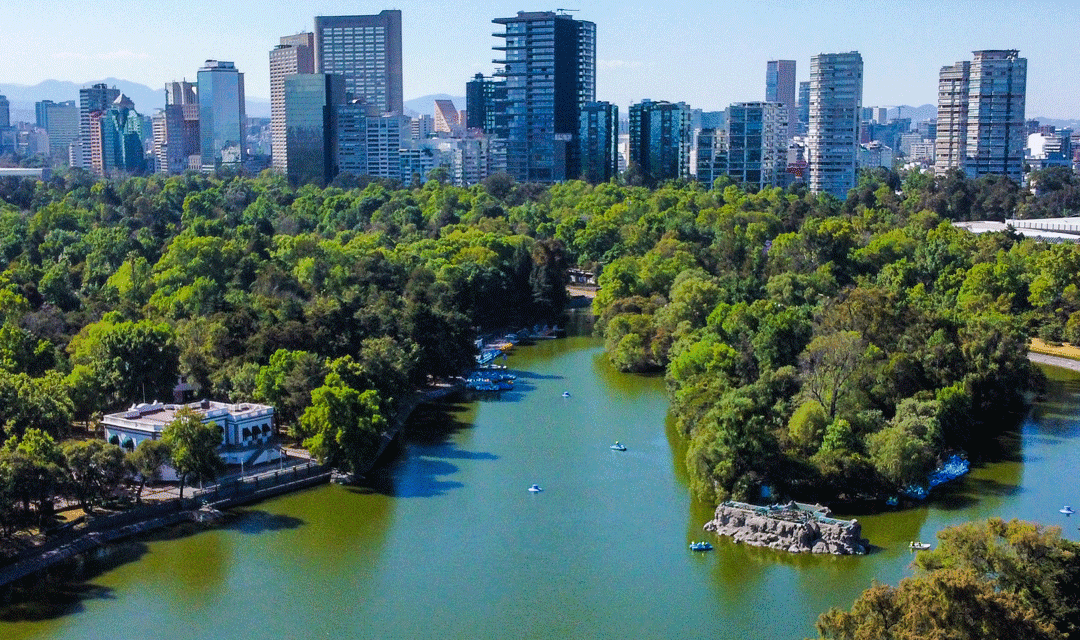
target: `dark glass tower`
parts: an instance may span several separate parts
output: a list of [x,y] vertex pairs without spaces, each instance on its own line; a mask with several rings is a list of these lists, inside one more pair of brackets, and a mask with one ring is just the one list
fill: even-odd
[[579,177],[593,184],[606,182],[618,174],[618,107],[608,102],[593,102],[586,104],[581,113],[579,135],[581,170]]
[[481,130],[485,133],[505,136],[506,124],[505,112],[507,91],[506,82],[485,77],[478,73],[473,80],[466,82],[466,98],[467,128]]
[[639,168],[646,183],[652,185],[668,180],[688,178],[690,173],[689,153],[691,141],[691,109],[684,103],[654,102],[648,99],[630,106],[629,121],[630,162]]
[[577,139],[581,110],[587,103],[595,101],[595,72],[596,28],[593,22],[574,20],[571,16],[553,12],[519,12],[516,17],[494,19],[494,23],[505,26],[505,33],[493,34],[506,40],[494,50],[505,52],[504,59],[493,61],[504,66],[495,74],[506,78],[506,106],[507,170],[517,181],[555,183],[580,174]]
[[336,117],[339,107],[345,104],[344,78],[334,74],[295,74],[284,78],[285,142],[287,161],[286,175],[291,186],[298,187],[309,183],[323,187],[336,176],[338,168],[337,157],[338,146]]

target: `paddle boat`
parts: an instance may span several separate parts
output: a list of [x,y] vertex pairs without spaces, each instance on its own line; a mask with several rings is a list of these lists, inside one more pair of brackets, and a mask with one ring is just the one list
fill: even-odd
[[688,548],[692,551],[708,551],[713,550],[713,546],[709,542],[705,541],[699,542],[691,542]]
[[1058,511],[1068,516],[1076,512],[1070,505],[1065,505]]
[[615,444],[611,445],[609,449],[620,451],[625,451],[627,450],[625,446],[623,445],[618,441],[616,441]]
[[928,543],[924,543],[917,541],[912,541],[909,545],[910,550],[914,551],[919,550],[929,550],[932,546]]
[[538,493],[543,491],[543,489],[536,484],[534,484],[530,486],[528,490],[529,492]]
[[567,398],[569,398],[571,395],[569,391],[565,391],[562,393],[562,397]]

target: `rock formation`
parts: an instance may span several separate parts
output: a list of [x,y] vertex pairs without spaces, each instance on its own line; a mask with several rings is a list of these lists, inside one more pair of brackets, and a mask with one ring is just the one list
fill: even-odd
[[828,508],[817,505],[804,505],[793,502],[783,505],[759,506],[735,502],[725,502],[718,506],[714,519],[705,525],[704,529],[723,536],[731,536],[735,542],[765,547],[796,553],[829,553],[839,555],[863,554],[870,543],[861,537],[861,526],[857,520],[846,521],[830,518]]

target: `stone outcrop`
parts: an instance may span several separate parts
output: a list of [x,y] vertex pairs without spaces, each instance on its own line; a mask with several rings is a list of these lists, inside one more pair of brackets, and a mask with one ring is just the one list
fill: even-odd
[[830,518],[828,508],[817,505],[806,505],[793,502],[783,505],[759,506],[735,502],[725,502],[718,506],[714,519],[707,523],[703,528],[719,535],[732,537],[735,542],[796,553],[822,553],[840,555],[863,554],[870,543],[861,537],[861,524],[856,520],[847,521]]

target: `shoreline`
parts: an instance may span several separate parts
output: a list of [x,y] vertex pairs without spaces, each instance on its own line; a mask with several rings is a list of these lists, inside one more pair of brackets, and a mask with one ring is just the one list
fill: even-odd
[[[214,510],[236,507],[331,482],[332,472],[321,465],[313,465],[304,478],[297,478],[294,472],[291,482],[286,472],[284,482],[258,489],[246,494],[223,498],[209,489],[200,496],[181,499],[173,498],[146,509],[143,517],[125,517],[123,526],[92,528],[57,545],[46,543],[37,548],[37,553],[26,554],[10,563],[0,566],[0,604],[5,600],[4,591],[19,581],[42,571],[72,557],[86,553],[109,543],[170,527],[185,521],[204,521],[199,512],[202,504]],[[369,472],[378,462],[391,442],[396,439],[413,412],[420,405],[438,400],[462,388],[461,383],[416,392],[401,405],[390,422],[390,428],[383,434],[378,453],[364,469]],[[117,515],[134,514],[132,510]],[[163,518],[162,511],[169,513]]]

